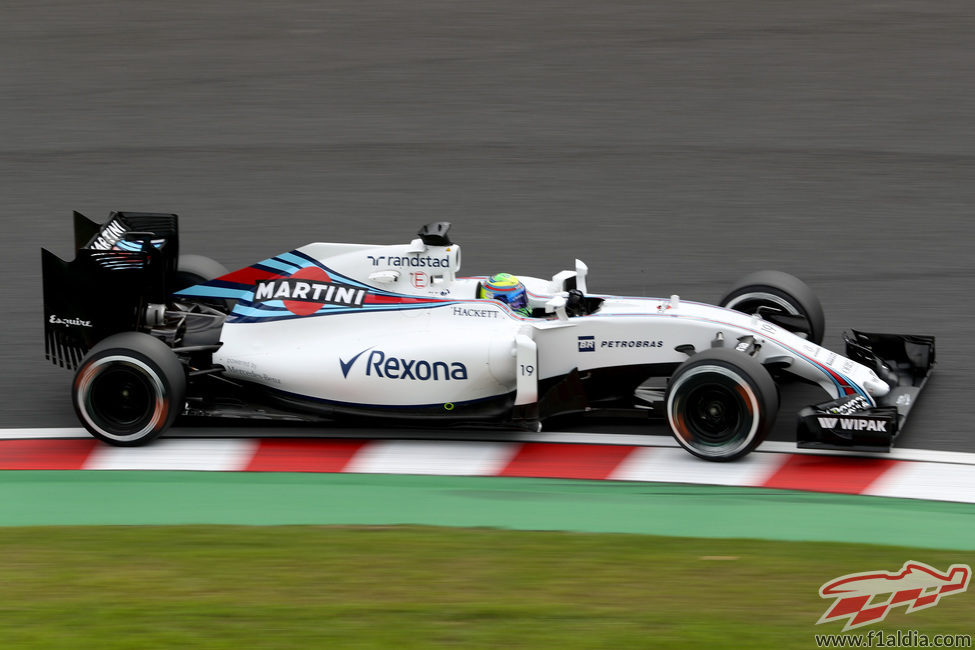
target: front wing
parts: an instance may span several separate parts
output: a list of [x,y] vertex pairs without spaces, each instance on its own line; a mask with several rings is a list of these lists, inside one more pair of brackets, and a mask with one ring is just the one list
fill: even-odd
[[935,342],[932,336],[867,333],[852,330],[852,334],[844,335],[848,357],[873,369],[877,375],[891,386],[891,391],[872,406],[864,396],[852,395],[800,409],[797,433],[797,447],[804,448],[876,452],[889,452],[907,417],[930,376],[935,360]]

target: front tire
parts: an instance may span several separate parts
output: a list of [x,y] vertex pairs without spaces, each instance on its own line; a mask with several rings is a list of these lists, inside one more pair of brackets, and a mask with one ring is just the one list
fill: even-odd
[[805,337],[810,341],[818,345],[822,343],[825,331],[825,317],[823,308],[818,298],[810,287],[797,277],[778,271],[760,271],[748,275],[736,282],[719,302],[719,306],[754,315],[765,309],[767,319],[783,328]]
[[178,290],[209,281],[227,274],[227,268],[218,262],[208,257],[197,255],[180,255],[177,263],[176,290]]
[[162,434],[182,411],[185,402],[186,378],[182,365],[171,349],[161,341],[149,335],[136,332],[125,332],[108,337],[92,348],[76,372],[72,392],[73,404],[80,421],[94,437],[114,446],[135,446],[147,444]]
[[730,349],[714,348],[695,355],[679,366],[670,379],[665,398],[667,418],[674,436],[679,444],[692,454],[709,461],[730,461],[746,455],[764,441],[774,423],[779,403],[777,387],[766,369],[754,358]]

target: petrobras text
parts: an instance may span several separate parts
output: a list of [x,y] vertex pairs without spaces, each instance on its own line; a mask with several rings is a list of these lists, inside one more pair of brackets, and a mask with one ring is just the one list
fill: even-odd
[[663,341],[657,340],[602,340],[600,343],[600,348],[650,348],[663,347]]

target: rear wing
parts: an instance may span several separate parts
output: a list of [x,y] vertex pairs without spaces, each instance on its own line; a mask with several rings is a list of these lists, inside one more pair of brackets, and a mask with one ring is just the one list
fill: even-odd
[[46,249],[42,249],[45,342],[46,358],[58,366],[75,368],[88,350],[100,340],[112,334],[138,329],[145,319],[146,306],[152,303],[165,303],[171,291],[178,263],[178,219],[175,214],[132,212],[112,212],[105,224],[99,224],[74,211],[75,259],[68,263]]

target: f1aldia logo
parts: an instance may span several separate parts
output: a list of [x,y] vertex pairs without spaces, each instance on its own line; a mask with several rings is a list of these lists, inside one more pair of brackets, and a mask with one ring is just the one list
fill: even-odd
[[924,563],[908,560],[898,572],[876,571],[848,574],[829,581],[820,587],[819,594],[824,599],[837,599],[816,623],[819,624],[847,619],[843,631],[883,621],[892,607],[907,605],[906,614],[937,605],[942,597],[961,593],[967,590],[971,576],[971,566],[963,564],[953,564],[943,573]]
[[410,359],[392,356],[387,357],[386,353],[380,350],[374,350],[370,346],[347,360],[340,358],[339,361],[343,376],[347,378],[349,373],[356,362],[364,353],[369,352],[365,362],[365,375],[391,379],[428,381],[451,380],[468,380],[468,373],[465,364],[458,362],[433,361]]
[[340,283],[333,282],[324,270],[315,266],[300,269],[289,277],[257,281],[253,300],[263,302],[274,300],[282,300],[286,308],[293,313],[304,316],[314,314],[326,304],[353,307],[362,307],[365,298],[366,290]]

